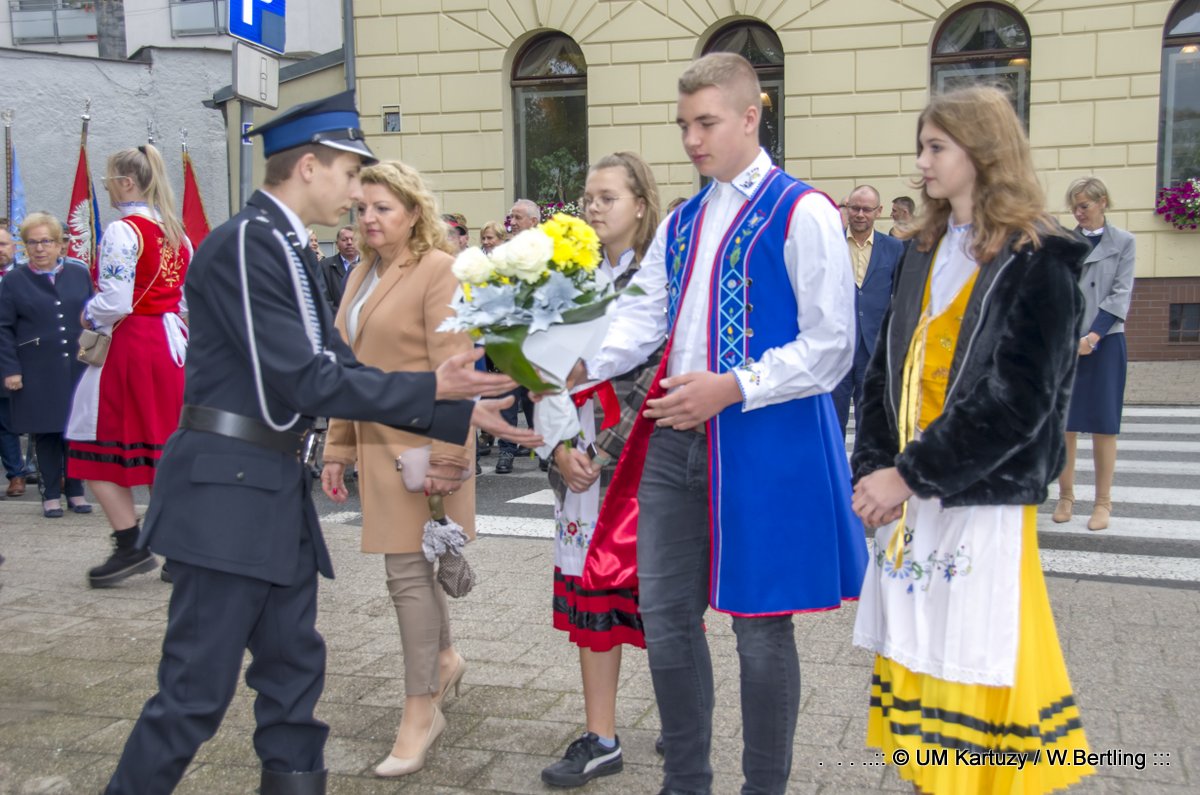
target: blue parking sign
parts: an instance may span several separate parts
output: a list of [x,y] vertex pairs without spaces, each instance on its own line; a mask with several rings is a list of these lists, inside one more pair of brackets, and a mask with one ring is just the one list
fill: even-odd
[[285,0],[229,0],[227,5],[228,13],[228,32],[234,37],[279,54],[283,54],[285,50]]

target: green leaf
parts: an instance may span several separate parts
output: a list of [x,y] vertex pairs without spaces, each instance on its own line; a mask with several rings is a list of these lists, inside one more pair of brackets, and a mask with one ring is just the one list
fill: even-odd
[[484,331],[483,339],[486,352],[498,370],[507,374],[520,384],[535,392],[556,391],[559,387],[543,380],[536,369],[525,356],[521,347],[529,332],[528,326]]
[[588,305],[562,312],[563,322],[567,324],[585,322],[594,320],[604,315],[608,305],[617,298],[623,295],[635,296],[645,294],[642,289],[634,285],[629,285],[624,289]]

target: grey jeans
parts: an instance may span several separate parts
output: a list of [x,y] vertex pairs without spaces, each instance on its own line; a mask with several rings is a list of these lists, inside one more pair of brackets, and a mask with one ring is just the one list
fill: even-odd
[[[651,438],[639,491],[638,560],[639,593],[651,673],[661,720],[665,753],[663,789],[681,793],[710,793],[712,784],[710,757],[713,702],[713,670],[702,619],[708,607],[710,548],[707,441],[702,433],[657,429]],[[744,795],[772,795],[786,792],[800,697],[800,671],[791,616],[733,617],[740,665]]]

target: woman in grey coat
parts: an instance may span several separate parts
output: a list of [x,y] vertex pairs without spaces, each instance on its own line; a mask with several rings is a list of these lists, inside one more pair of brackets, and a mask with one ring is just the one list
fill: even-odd
[[1093,176],[1075,180],[1067,189],[1067,201],[1078,223],[1076,230],[1091,244],[1092,250],[1085,260],[1079,283],[1086,304],[1080,331],[1078,367],[1066,425],[1067,462],[1059,480],[1059,498],[1052,519],[1060,523],[1070,520],[1074,499],[1074,474],[1077,434],[1083,432],[1092,434],[1095,475],[1095,500],[1087,528],[1094,531],[1107,529],[1112,508],[1111,491],[1116,461],[1116,437],[1119,432],[1126,378],[1127,354],[1123,325],[1129,309],[1135,269],[1135,239],[1131,233],[1106,223],[1105,212],[1109,205],[1108,191],[1103,182]]

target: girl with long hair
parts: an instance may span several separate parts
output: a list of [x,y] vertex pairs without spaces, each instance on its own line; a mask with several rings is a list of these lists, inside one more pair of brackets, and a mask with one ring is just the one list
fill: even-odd
[[[1087,247],[1064,231],[1045,209],[1025,134],[1004,92],[980,85],[935,96],[918,119],[917,148],[923,206],[867,376],[853,455],[854,510],[876,533],[854,631],[854,643],[875,652],[867,737],[920,793],[1042,793],[1070,785],[1092,772],[1091,766],[1054,762],[1051,752],[1072,760],[1075,749],[1088,749],[1053,620],[1037,548],[1037,510],[1064,461],[1064,416],[1076,363],[1077,329],[1083,305],[1076,283]],[[954,752],[964,749],[972,755],[966,762]]]
[[70,440],[68,475],[86,480],[103,508],[113,531],[115,549],[105,562],[87,572],[92,587],[109,587],[136,573],[152,570],[158,563],[148,550],[135,548],[139,527],[131,488],[151,485],[166,441],[177,426],[183,399],[187,334],[183,285],[193,250],[184,232],[160,152],[148,144],[119,151],[109,157],[104,185],[114,206],[124,217],[108,225],[102,237],[96,271],[97,293],[84,310],[84,324],[111,335],[111,345],[103,364],[89,366],[75,392],[67,436]]
[[[636,586],[611,587],[594,569],[589,580],[586,572],[589,555],[597,552],[626,561],[618,575],[627,575],[637,556],[629,537],[623,555],[615,549],[612,536],[592,541],[600,509],[600,466],[592,454],[617,462],[663,354],[661,348],[642,367],[627,374],[613,387],[624,395],[606,402],[605,413],[619,409],[620,418],[605,416],[605,424],[617,423],[596,435],[594,408],[597,398],[576,394],[584,436],[582,445],[559,444],[554,451],[549,477],[555,493],[556,534],[553,613],[554,626],[567,632],[579,649],[586,718],[586,733],[567,747],[564,758],[542,770],[542,781],[558,787],[578,787],[595,777],[617,773],[624,767],[616,727],[616,696],[623,644],[645,648]],[[631,281],[656,233],[660,215],[657,185],[647,162],[632,152],[618,152],[601,158],[589,171],[581,204],[587,221],[593,226],[602,245],[603,267],[619,289]],[[608,499],[622,499],[621,495],[611,494]]]

